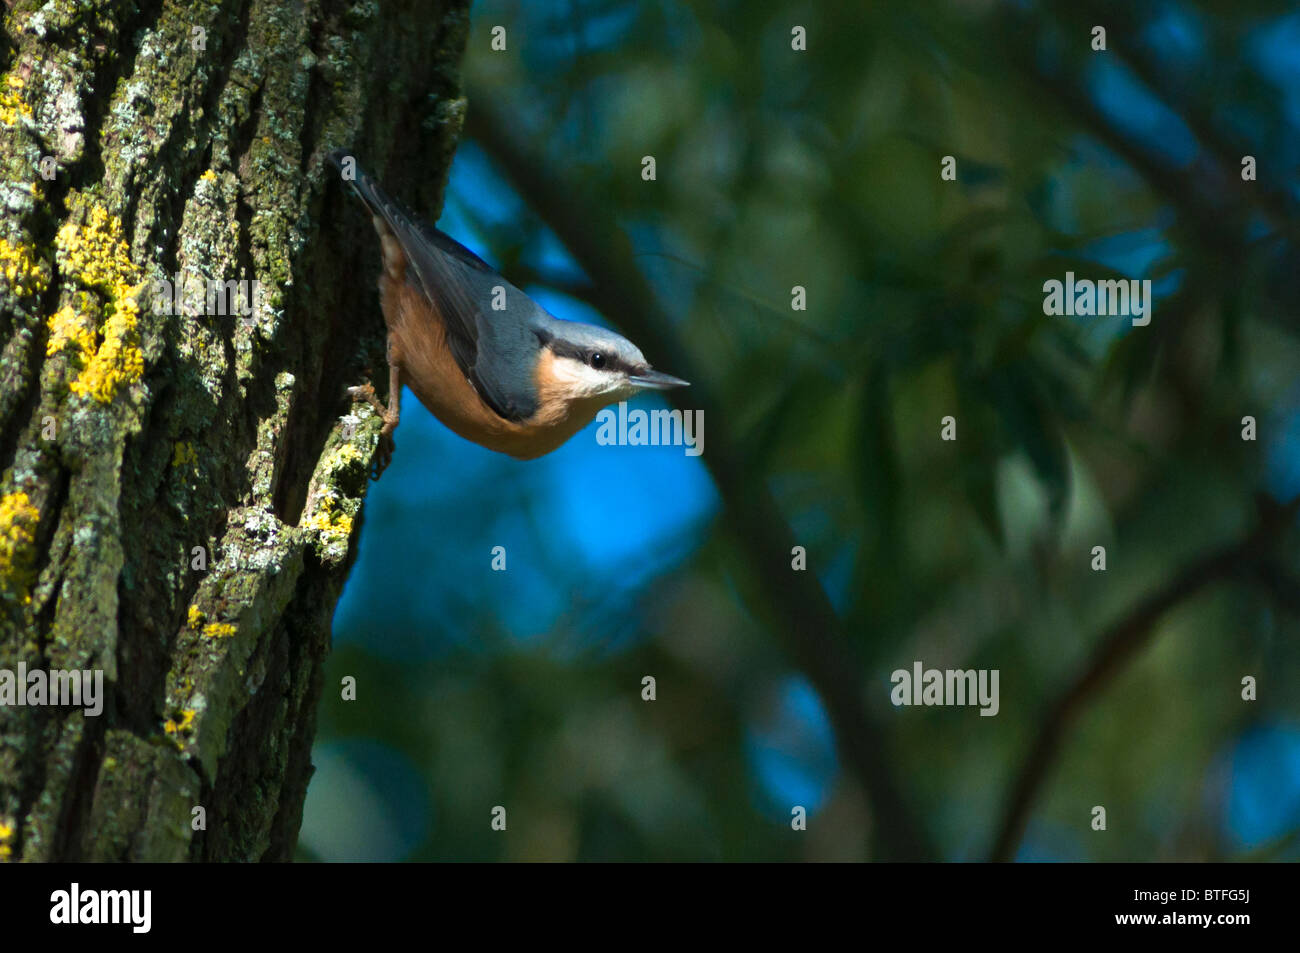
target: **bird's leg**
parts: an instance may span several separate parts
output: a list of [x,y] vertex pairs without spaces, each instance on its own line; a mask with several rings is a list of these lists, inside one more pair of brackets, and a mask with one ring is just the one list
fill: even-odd
[[348,394],[355,399],[362,399],[369,403],[383,421],[373,476],[377,480],[391,461],[395,446],[395,442],[392,435],[400,419],[401,368],[395,352],[394,343],[390,334],[388,339],[387,356],[389,367],[389,403],[387,407],[377,398],[373,385],[369,383],[348,388]]
[[383,413],[384,423],[380,432],[379,448],[382,465],[379,470],[380,474],[391,459],[395,446],[395,442],[392,435],[400,420],[401,382],[401,365],[393,359],[393,350],[390,337],[389,352],[389,400],[387,409]]

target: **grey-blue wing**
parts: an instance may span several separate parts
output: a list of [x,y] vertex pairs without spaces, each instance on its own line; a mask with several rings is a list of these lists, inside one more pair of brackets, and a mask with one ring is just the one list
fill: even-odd
[[[541,309],[470,250],[415,216],[386,194],[374,179],[358,168],[350,185],[367,206],[387,223],[407,258],[407,277],[435,306],[444,322],[448,344],[457,364],[487,404],[504,419],[519,421],[535,414],[538,404],[532,372],[539,344],[532,330],[532,321]],[[494,295],[504,295],[505,310],[492,309]],[[347,154],[339,151],[329,157],[338,167]]]
[[[444,234],[425,226],[413,243],[402,242],[424,292],[435,302],[449,326],[449,337],[456,359],[485,402],[504,419],[518,421],[534,415],[538,405],[534,375],[540,342],[533,330],[541,309],[521,291],[482,263],[475,255],[470,262],[432,239],[435,234],[453,245],[460,246]],[[450,325],[456,324],[457,334],[450,333]]]

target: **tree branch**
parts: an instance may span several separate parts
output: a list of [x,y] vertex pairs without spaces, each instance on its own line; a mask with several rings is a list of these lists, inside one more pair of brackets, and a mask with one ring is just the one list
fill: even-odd
[[1295,199],[1276,180],[1267,163],[1261,163],[1255,184],[1246,187],[1238,171],[1242,156],[1259,154],[1260,146],[1249,144],[1222,126],[1205,107],[1192,101],[1187,94],[1187,86],[1158,69],[1156,60],[1139,48],[1137,39],[1146,23],[1129,2],[1092,3],[1084,2],[1062,7],[1062,13],[1071,17],[1076,25],[1110,23],[1109,40],[1112,48],[1129,69],[1185,123],[1192,134],[1215,159],[1222,176],[1218,179],[1231,194],[1231,205],[1248,204],[1259,214],[1269,219],[1275,227],[1295,239]]
[[1035,740],[1014,784],[989,858],[994,861],[1013,860],[1035,801],[1055,763],[1066,731],[1088,703],[1150,643],[1157,620],[1172,608],[1215,583],[1234,576],[1259,562],[1260,553],[1294,518],[1300,506],[1299,498],[1283,507],[1268,499],[1260,499],[1260,519],[1255,529],[1242,540],[1219,549],[1186,566],[1169,583],[1131,608],[1099,641],[1090,661],[1048,709]]
[[778,623],[777,630],[793,660],[807,675],[825,703],[843,759],[862,784],[872,807],[876,837],[886,858],[897,860],[930,860],[936,854],[900,792],[884,747],[884,734],[862,702],[861,666],[846,647],[836,613],[813,574],[793,572],[790,565],[794,537],[764,481],[753,473],[742,450],[733,443],[724,425],[725,411],[710,387],[710,374],[679,344],[670,320],[657,303],[655,293],[638,268],[629,241],[605,210],[583,198],[582,190],[513,131],[519,124],[502,120],[482,98],[473,98],[466,128],[559,237],[593,281],[591,300],[604,314],[617,323],[661,365],[691,380],[690,401],[710,419],[710,450],[705,459],[732,520],[732,528]]
[[[1221,199],[1219,190],[1233,188],[1229,173],[1204,157],[1183,169],[1162,162],[1147,143],[1136,142],[1115,127],[1111,120],[1077,81],[1077,75],[1043,62],[1038,52],[1039,29],[1034,17],[1009,5],[1002,8],[1007,59],[1027,82],[1027,90],[1043,90],[1062,114],[1083,128],[1130,166],[1156,195],[1160,196],[1176,208],[1189,228],[1191,237],[1207,254],[1218,259],[1239,260],[1243,254],[1247,219],[1240,206]],[[1207,180],[1215,184],[1213,190],[1206,187]]]

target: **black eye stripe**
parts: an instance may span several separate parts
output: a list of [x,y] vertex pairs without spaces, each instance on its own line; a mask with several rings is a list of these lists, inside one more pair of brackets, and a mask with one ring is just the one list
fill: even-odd
[[625,362],[615,355],[605,352],[599,352],[603,358],[604,362],[601,369],[605,370],[631,372],[631,367]]
[[598,367],[603,370],[618,370],[630,373],[634,370],[628,363],[609,351],[586,348],[571,344],[552,337],[544,342],[557,357],[566,357],[580,362],[589,366],[597,366],[592,364],[593,355],[598,355],[603,358],[603,364]]

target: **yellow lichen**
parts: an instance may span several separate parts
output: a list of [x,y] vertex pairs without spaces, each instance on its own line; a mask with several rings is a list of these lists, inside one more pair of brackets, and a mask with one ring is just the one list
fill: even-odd
[[197,461],[197,452],[192,443],[187,442],[178,441],[174,443],[174,450],[172,462],[172,466],[176,467],[196,463]]
[[12,820],[4,819],[0,819],[0,862],[11,860],[12,852],[11,842],[15,831],[15,825]]
[[64,306],[47,320],[50,334],[47,344],[47,356],[52,356],[70,346],[74,348],[77,358],[82,365],[94,357],[96,346],[96,333],[83,314],[69,306]]
[[187,730],[191,727],[196,713],[195,710],[186,709],[179,712],[180,717],[179,721],[171,718],[167,719],[164,725],[165,732],[170,735],[176,735]]
[[213,169],[208,169],[200,175],[200,180],[206,182],[214,182],[218,179]]
[[346,468],[355,464],[360,464],[364,466],[367,462],[365,455],[354,445],[350,443],[344,443],[334,450],[326,462],[327,469],[332,473]]
[[[120,219],[109,215],[103,208],[95,207],[84,226],[69,222],[60,229],[56,237],[57,259],[60,268],[83,287],[104,293],[107,299],[98,347],[88,354],[83,348],[79,355],[84,366],[69,388],[76,394],[89,396],[100,403],[110,403],[120,388],[141,379],[144,368],[143,355],[139,345],[139,305],[136,298],[146,283],[136,281],[138,273],[128,254],[129,248],[122,238]],[[88,311],[93,305],[88,296],[80,295],[79,302],[86,310],[79,323],[83,326],[92,322]],[[64,337],[64,345],[70,341],[82,342],[77,338]],[[66,326],[71,323],[66,317],[62,322]]]
[[190,605],[188,609],[187,618],[187,622],[190,629],[197,631],[200,627],[205,617],[203,612],[195,605]]
[[31,504],[26,493],[20,491],[0,497],[0,594],[17,596],[24,602],[30,602],[29,590],[35,578],[35,555],[36,527],[39,520],[39,510]]
[[110,403],[120,386],[139,380],[143,373],[143,356],[138,344],[138,333],[135,315],[138,309],[133,314],[119,308],[107,322],[104,329],[104,340],[95,356],[82,374],[69,386],[73,392],[82,395],[88,394],[99,403]]
[[11,243],[0,237],[0,271],[16,296],[21,297],[41,293],[47,286],[47,278],[37,261],[32,250],[24,245]]
[[206,637],[213,638],[228,637],[234,635],[236,631],[235,626],[229,623],[213,622],[204,626],[202,634]]
[[351,515],[338,509],[334,498],[325,495],[319,501],[313,513],[303,522],[307,528],[318,531],[322,537],[322,541],[326,543],[346,541],[351,534],[353,524]]
[[4,87],[0,88],[0,124],[7,126],[14,126],[20,118],[31,120],[34,114],[32,107],[24,101],[20,93],[25,84],[21,77],[11,74],[5,77]]

